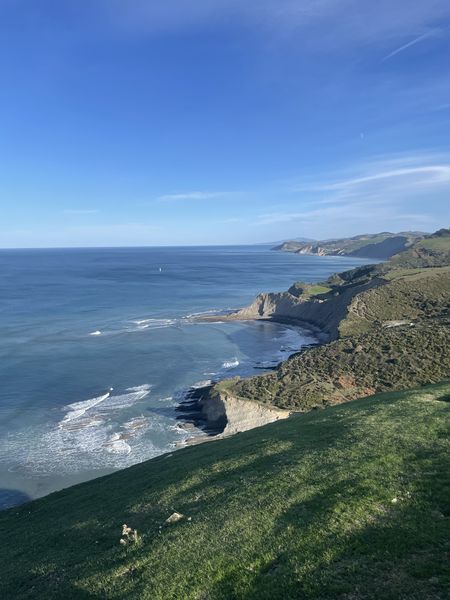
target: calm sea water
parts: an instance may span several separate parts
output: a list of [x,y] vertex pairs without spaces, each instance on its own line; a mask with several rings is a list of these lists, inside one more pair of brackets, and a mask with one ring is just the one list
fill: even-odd
[[191,316],[204,312],[235,308],[248,304],[259,291],[286,289],[296,279],[319,281],[331,274],[367,262],[359,259],[304,256],[273,252],[265,246],[243,247],[34,250],[2,250],[0,258],[0,506],[7,506],[139,462],[169,450],[186,436],[176,424],[174,409],[181,393],[195,382],[229,376],[262,373],[256,368],[274,364],[312,340],[307,331],[267,322],[231,323],[196,323]]

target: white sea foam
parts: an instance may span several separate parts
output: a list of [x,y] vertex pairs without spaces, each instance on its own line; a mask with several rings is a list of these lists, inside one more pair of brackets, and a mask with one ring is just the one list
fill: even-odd
[[97,331],[94,331],[88,334],[91,336],[99,336],[103,333],[99,330],[95,330]]
[[190,386],[194,389],[202,388],[208,386],[212,384],[212,380],[211,379],[199,381]]
[[124,429],[128,432],[128,435],[131,435],[142,432],[142,430],[147,429],[150,424],[150,419],[142,415],[141,416],[133,418],[123,424],[122,427]]
[[[133,417],[127,413],[138,402],[149,394],[150,384],[144,384],[130,389],[140,390],[114,395],[109,392],[97,397],[69,404],[64,409],[68,412],[59,423],[52,424],[48,423],[32,428],[25,428],[6,438],[0,440],[0,464],[3,456],[15,456],[16,464],[14,471],[46,475],[75,473],[87,470],[111,468],[123,468],[160,454],[164,448],[158,448],[146,434],[149,429],[162,433],[168,428],[165,419],[155,415],[150,418],[141,414]],[[123,420],[123,410],[128,418]]]
[[220,311],[217,309],[210,309],[208,310],[191,313],[185,316],[184,319],[195,319],[203,316],[216,314]]
[[235,368],[236,367],[240,364],[239,360],[235,359],[234,360],[226,361],[222,364],[222,368],[227,369]]
[[[70,404],[65,407],[68,411],[64,418],[58,423],[57,431],[51,431],[46,434],[48,446],[66,457],[71,454],[86,454],[94,456],[104,449],[108,452],[119,454],[130,454],[132,450],[131,446],[125,440],[125,433],[109,435],[109,432],[116,417],[121,411],[130,407],[137,402],[149,395],[150,384],[145,384],[128,389],[137,391],[127,391],[128,393],[116,395],[111,395],[112,389],[104,395],[91,399]],[[141,417],[128,421],[123,426],[126,432],[126,437],[134,437],[148,428],[148,419]]]
[[134,392],[149,391],[152,387],[152,385],[150,384],[145,384],[141,385],[132,387],[126,389],[127,392]]
[[170,426],[169,425],[169,429],[176,432],[177,434],[182,435],[187,437],[188,436],[188,432],[182,427],[178,424]]
[[138,325],[142,325],[146,324],[151,320],[149,319],[144,319],[140,320],[135,320],[132,322]]
[[107,451],[108,452],[116,454],[123,454],[127,455],[131,453],[131,447],[125,440],[120,433],[113,433],[104,445]]
[[82,416],[90,409],[104,401],[110,397],[110,392],[103,395],[83,401],[76,402],[68,405],[64,408],[69,409],[69,410],[64,418],[61,423],[65,423],[79,418]]
[[106,412],[115,411],[127,408],[131,406],[136,402],[144,398],[149,395],[149,390],[141,390],[143,391],[132,392],[115,396],[111,396],[102,403],[103,404],[96,409],[101,414]]
[[177,319],[166,319],[150,318],[146,318],[148,319],[143,319],[131,321],[138,327],[134,330],[151,329],[157,329],[169,327],[177,323]]

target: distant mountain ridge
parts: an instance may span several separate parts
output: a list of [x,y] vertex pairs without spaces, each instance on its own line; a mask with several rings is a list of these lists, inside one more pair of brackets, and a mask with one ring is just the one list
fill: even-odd
[[373,234],[363,234],[348,238],[321,240],[323,241],[314,241],[302,242],[294,240],[287,241],[275,246],[272,250],[290,252],[300,254],[309,254],[322,256],[331,255],[381,259],[384,260],[409,248],[412,244],[429,234],[422,232],[407,231],[398,233],[384,232]]
[[317,240],[313,238],[301,237],[297,237],[299,238],[291,238],[288,242],[286,239],[282,240],[268,242],[264,242],[256,245],[263,245],[280,246],[284,244],[285,243],[293,242],[301,244],[312,243],[317,243]]

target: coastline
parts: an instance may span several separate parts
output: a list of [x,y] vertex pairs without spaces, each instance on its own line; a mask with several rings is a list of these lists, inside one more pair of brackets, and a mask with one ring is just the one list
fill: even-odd
[[[4,394],[12,390],[18,406],[26,408],[26,387],[37,386],[34,415],[15,424],[10,435],[3,437],[4,459],[1,474],[7,488],[26,492],[31,499],[60,489],[171,451],[175,448],[200,441],[214,439],[220,431],[198,431],[174,410],[192,383],[205,379],[223,380],[239,374],[243,381],[258,375],[267,375],[308,343],[326,338],[321,329],[301,319],[278,314],[272,318],[230,317],[230,307],[244,307],[252,302],[260,289],[282,290],[311,271],[315,278],[327,277],[331,271],[355,266],[346,259],[330,263],[322,259],[299,257],[293,262],[269,252],[250,253],[248,260],[236,267],[236,251],[196,251],[194,256],[184,253],[148,250],[143,253],[108,254],[74,254],[69,269],[62,274],[53,263],[53,254],[44,265],[52,281],[65,280],[64,290],[55,300],[63,302],[68,294],[85,294],[76,277],[81,264],[89,273],[92,257],[106,282],[111,275],[126,281],[114,268],[119,259],[126,262],[143,283],[132,289],[132,298],[119,296],[107,314],[103,312],[102,301],[97,301],[105,291],[103,280],[88,294],[89,319],[76,306],[65,330],[56,323],[45,328],[48,341],[42,353],[35,355],[31,342],[19,364],[4,361]],[[57,373],[66,374],[68,386],[58,393],[56,384],[40,398],[38,385],[42,378],[52,379]],[[79,422],[60,426],[71,404],[84,403],[89,410]],[[150,264],[172,264],[153,280],[145,277]],[[138,416],[146,416],[146,426],[131,435],[130,423]],[[109,401],[91,406],[93,400],[111,387],[115,389]],[[149,397],[135,406],[136,396],[144,384]],[[151,305],[166,306],[170,301],[173,311],[152,312]],[[221,279],[210,286],[211,267],[221,273]],[[36,297],[33,310],[45,318],[45,309]],[[181,280],[190,303],[178,295]],[[30,373],[25,387],[18,368]],[[24,325],[17,314],[18,339]],[[26,339],[38,334],[30,324]],[[47,415],[44,409],[49,403],[56,409]],[[25,269],[34,258],[26,256],[23,260]],[[191,323],[204,321],[204,327],[190,327]],[[198,314],[216,307],[216,314]],[[32,434],[27,429],[28,419],[33,421]],[[227,400],[227,411],[238,405]],[[238,418],[243,422],[247,402]],[[92,331],[102,331],[102,335],[90,336]],[[124,355],[124,344],[130,347]],[[225,324],[215,326],[213,321]]]
[[241,311],[246,311],[248,307],[245,307],[237,311],[233,311],[223,314],[210,315],[196,318],[197,321],[204,322],[216,323],[233,322],[237,321],[244,322],[266,321],[299,328],[315,337],[318,341],[316,345],[328,342],[330,337],[322,328],[312,322],[293,316],[284,315],[262,316],[256,315],[252,316],[248,315],[240,315]]
[[[197,386],[191,386],[185,393],[176,408],[178,427],[193,434],[175,447],[180,448],[220,439],[282,419],[288,418],[293,412],[273,407],[269,407],[255,400],[241,400],[226,392],[217,388],[222,382],[226,382],[230,376],[208,381],[205,385]],[[330,337],[317,326],[297,318],[281,317],[256,317],[252,318],[239,316],[241,312],[246,308],[224,314],[204,315],[196,317],[195,321],[214,323],[233,321],[249,322],[259,320],[268,321],[300,329],[311,336],[316,341],[304,345],[293,351],[288,356],[272,366],[261,367],[254,367],[264,372],[276,371],[283,363],[291,357],[328,342]]]
[[[266,292],[258,294],[251,304],[237,310],[210,315],[199,315],[198,320],[203,322],[268,321],[297,327],[312,334],[316,341],[314,345],[309,345],[291,354],[273,369],[277,370],[292,357],[306,351],[312,347],[325,346],[340,337],[339,326],[344,319],[355,296],[386,284],[385,280],[375,276],[368,280],[345,286],[341,289],[304,297],[295,293],[295,283],[288,290],[281,292]],[[188,405],[196,415],[199,423],[206,423],[206,429],[214,427],[215,411],[210,407],[217,407],[225,421],[223,428],[212,435],[208,435],[204,441],[226,436],[271,422],[291,415],[293,411],[275,412],[279,409],[254,399],[241,399],[223,384],[228,380],[224,377],[221,381],[213,382],[203,390],[188,400]],[[372,269],[373,265],[368,265],[368,270]],[[193,424],[196,419],[187,421]],[[227,379],[232,382],[237,379]]]

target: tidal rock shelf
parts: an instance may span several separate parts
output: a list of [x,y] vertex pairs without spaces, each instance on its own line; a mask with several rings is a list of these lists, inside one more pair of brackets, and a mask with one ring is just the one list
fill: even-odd
[[[191,388],[187,393],[176,409],[178,420],[182,423],[178,425],[187,431],[197,432],[192,438],[188,438],[187,444],[193,444],[202,442],[212,438],[225,437],[243,431],[264,425],[280,419],[284,419],[290,416],[290,411],[262,405],[258,402],[250,400],[243,400],[236,398],[224,391],[218,391],[213,382],[207,386],[196,388]],[[199,434],[200,430],[204,435]]]

